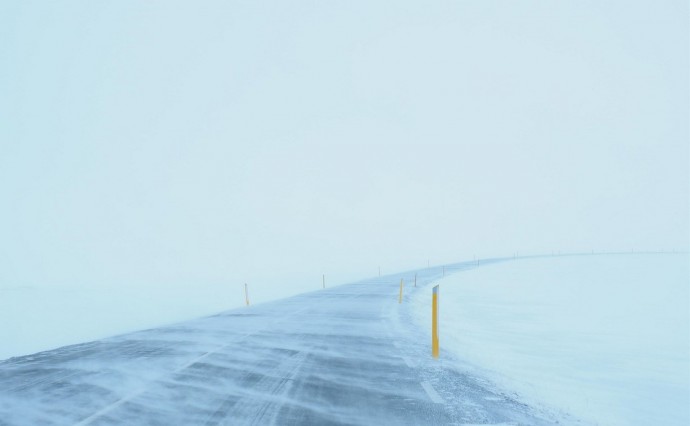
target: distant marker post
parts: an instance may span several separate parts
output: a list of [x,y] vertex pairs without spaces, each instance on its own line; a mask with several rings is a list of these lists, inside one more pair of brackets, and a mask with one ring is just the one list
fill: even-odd
[[245,283],[245,296],[246,306],[249,306],[250,304],[248,296],[248,290],[247,283]]
[[325,275],[326,274],[322,275],[322,284],[324,290],[325,288]]
[[402,277],[400,283],[399,298],[399,302],[401,305],[403,298],[403,289],[404,283]]
[[432,288],[432,355],[433,358],[439,358],[439,344],[438,321],[438,307],[439,289],[438,285]]

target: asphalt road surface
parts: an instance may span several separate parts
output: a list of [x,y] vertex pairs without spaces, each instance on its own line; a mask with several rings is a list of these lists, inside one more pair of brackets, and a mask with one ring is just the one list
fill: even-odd
[[[384,276],[321,290],[270,303],[232,310],[211,317],[10,359],[0,362],[0,425],[250,425],[291,424],[411,425],[478,424],[529,425],[553,424],[558,421],[551,413],[524,405],[489,382],[464,370],[459,361],[443,351],[443,329],[441,333],[441,359],[431,359],[429,330],[422,330],[413,323],[407,296],[416,291],[431,292],[431,284],[444,274],[442,267]],[[444,267],[447,274],[477,265],[458,264]],[[400,279],[405,278],[405,297],[402,304],[397,303]],[[417,273],[417,287],[412,286]]]

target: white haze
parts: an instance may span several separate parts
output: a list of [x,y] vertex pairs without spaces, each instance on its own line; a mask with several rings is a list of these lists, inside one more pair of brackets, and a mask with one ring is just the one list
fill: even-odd
[[243,304],[243,282],[267,299],[320,287],[323,273],[331,284],[387,272],[481,256],[560,251],[671,249],[687,250],[689,237],[688,2],[592,1],[440,1],[436,2],[294,1],[79,1],[57,2],[11,0],[0,3],[0,287],[5,288],[98,289],[126,287],[146,289],[227,287],[238,296],[227,307]]

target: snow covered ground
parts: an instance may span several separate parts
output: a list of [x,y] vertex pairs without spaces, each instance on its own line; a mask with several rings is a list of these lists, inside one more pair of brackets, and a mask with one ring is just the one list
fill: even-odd
[[[434,384],[448,402],[448,416],[462,418],[477,403],[497,405],[478,408],[467,421],[477,418],[496,421],[513,416],[561,411],[565,423],[579,424],[577,419],[605,425],[690,424],[690,377],[690,277],[687,254],[637,254],[530,258],[486,264],[449,267],[447,271],[463,268],[463,272],[441,278],[440,268],[402,273],[256,307],[246,311],[277,315],[302,300],[318,300],[319,312],[296,310],[304,317],[284,330],[298,335],[281,338],[270,345],[295,345],[305,338],[304,324],[322,324],[327,317],[333,321],[315,337],[333,339],[333,331],[356,318],[378,333],[371,342],[387,342],[381,353],[402,352],[391,365],[406,378],[401,365],[416,365],[416,373],[432,374],[422,379]],[[0,358],[7,357],[178,321],[224,310],[243,298],[241,286],[208,286],[204,287],[151,289],[145,292],[132,288],[92,291],[82,289],[0,288]],[[429,282],[441,284],[441,363],[433,362],[427,367],[429,318]],[[111,344],[135,358],[148,353],[146,335],[157,341],[159,329],[81,345],[108,353]],[[201,326],[214,328],[221,320],[223,332],[249,336],[232,311],[227,314],[168,327],[175,330]],[[195,330],[196,342],[165,340],[170,348],[192,358],[208,349],[207,335]],[[493,394],[492,386],[477,385],[477,395],[467,395],[468,383],[480,382],[481,377],[488,377],[504,391]],[[50,357],[77,350],[69,347],[38,356],[47,372],[55,369]],[[7,381],[15,380],[11,369],[25,362],[39,362],[30,357],[6,361]],[[66,367],[71,376],[89,363],[78,357]],[[406,279],[405,300],[414,302],[397,304],[399,278]],[[358,298],[341,302],[327,297],[353,291]],[[95,370],[110,371],[112,360],[99,352],[91,357],[110,366]],[[538,410],[522,413],[510,395]],[[145,360],[164,370],[167,361],[146,355]],[[366,321],[360,295],[372,300]],[[336,306],[349,316],[347,320],[333,313]],[[120,374],[139,374],[127,364]],[[24,401],[30,412],[36,411],[28,395]],[[458,360],[456,381],[448,379]],[[419,288],[409,285],[419,271]],[[267,296],[259,291],[253,298],[256,303]],[[242,354],[228,347],[225,356]],[[227,336],[210,333],[220,341],[225,343]],[[313,348],[316,342],[303,342],[304,348]],[[304,366],[305,375],[317,367]],[[13,402],[5,408],[14,413]]]
[[[456,369],[452,358],[432,359],[426,339],[419,338],[419,329],[413,325],[410,297],[441,276],[441,267],[393,274],[320,290],[269,303],[244,307],[199,319],[0,361],[0,422],[3,426],[64,425],[235,425],[280,424],[315,425],[449,425],[488,424],[544,426],[564,423],[559,416],[531,407],[495,391],[495,385]],[[407,283],[404,302],[399,304],[399,280]]]
[[[527,403],[559,409],[596,424],[615,425],[690,425],[690,279],[688,254],[640,254],[636,255],[603,255],[520,259],[487,266],[452,275],[440,280],[440,334],[442,354],[445,350],[472,364],[506,389],[515,390]],[[428,330],[430,291],[415,293],[416,321]]]
[[[244,287],[242,283],[177,286],[145,286],[140,288],[132,286],[87,288],[50,286],[22,287],[0,286],[0,360],[111,336],[198,318],[244,305]],[[249,285],[250,299],[253,304],[279,299],[321,287],[320,277],[316,277],[312,283],[296,283],[284,286],[264,287]]]

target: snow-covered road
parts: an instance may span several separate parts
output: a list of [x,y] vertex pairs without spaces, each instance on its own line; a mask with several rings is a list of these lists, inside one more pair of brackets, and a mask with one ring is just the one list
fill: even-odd
[[[430,291],[429,285],[443,274],[441,267],[390,275],[301,295],[271,303],[233,310],[206,318],[0,361],[0,425],[98,425],[121,424],[133,425],[298,424],[550,424],[569,420],[533,409],[509,397],[484,379],[463,373],[449,354],[442,352],[440,360],[431,359],[427,331],[414,324],[412,306],[408,299],[415,291]],[[400,278],[406,281],[403,304],[397,303]],[[476,266],[469,264],[446,265],[446,273]]]

